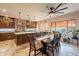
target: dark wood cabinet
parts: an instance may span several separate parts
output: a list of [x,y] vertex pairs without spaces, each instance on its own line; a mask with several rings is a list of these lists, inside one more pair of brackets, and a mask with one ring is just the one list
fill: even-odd
[[8,17],[7,20],[5,16],[0,16],[0,28],[15,28],[15,18]]
[[13,33],[0,33],[0,41],[10,40],[15,39],[15,34]]
[[31,21],[27,20],[26,23],[26,28],[36,28],[36,26],[37,22],[33,21]]

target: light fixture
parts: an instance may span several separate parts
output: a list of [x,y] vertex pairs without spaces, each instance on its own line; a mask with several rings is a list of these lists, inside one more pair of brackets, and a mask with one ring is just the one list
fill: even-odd
[[69,26],[71,27],[72,25],[70,22]]
[[6,9],[2,9],[2,12],[7,12],[7,10]]
[[72,26],[75,27],[77,25],[73,24]]
[[19,20],[20,19],[21,11],[18,12],[19,16]]
[[9,16],[7,15],[5,15],[5,19],[8,19]]
[[51,13],[47,16],[51,17],[55,17],[56,16],[52,13]]
[[51,13],[50,15],[53,16],[55,14]]

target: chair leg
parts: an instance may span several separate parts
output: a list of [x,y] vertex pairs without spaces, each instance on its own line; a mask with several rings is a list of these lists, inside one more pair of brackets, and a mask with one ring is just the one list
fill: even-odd
[[59,41],[59,46],[61,49],[61,45]]
[[34,56],[36,56],[36,49],[34,52]]
[[30,57],[31,50],[30,48],[29,55]]
[[78,45],[78,41],[77,39],[77,43]]
[[47,56],[50,56],[49,53],[48,53],[46,48],[44,48],[42,52],[44,54]]
[[58,47],[56,45],[56,53],[58,51]]
[[72,42],[73,44],[73,40],[72,38]]
[[58,51],[60,47],[60,42],[58,42]]
[[59,42],[57,42],[55,46],[56,50],[56,53],[59,47]]
[[44,53],[46,56],[50,56],[47,51],[44,51]]
[[43,57],[43,52],[42,55]]
[[52,51],[54,57],[54,51],[52,46]]

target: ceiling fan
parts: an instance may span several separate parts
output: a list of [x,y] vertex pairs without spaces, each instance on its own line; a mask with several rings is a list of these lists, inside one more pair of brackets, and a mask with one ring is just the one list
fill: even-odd
[[47,6],[48,11],[49,9],[48,15],[50,14],[61,13],[65,13],[60,11],[64,10],[69,8],[67,7],[66,7],[59,9],[62,5],[67,4],[65,3],[61,3],[56,7],[49,7]]

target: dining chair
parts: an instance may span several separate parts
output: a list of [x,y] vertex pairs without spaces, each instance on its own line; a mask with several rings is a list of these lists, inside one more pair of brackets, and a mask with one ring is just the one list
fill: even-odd
[[52,53],[54,57],[54,50],[56,49],[56,45],[57,45],[55,41],[53,39],[49,44],[48,42],[48,47],[49,49],[52,48]]
[[61,38],[61,33],[58,33],[57,38],[58,42],[57,40],[58,45],[57,46],[61,48],[60,40]]
[[42,53],[43,56],[43,54],[47,55],[45,47],[42,46],[38,48],[36,48],[36,45],[39,45],[37,44],[35,44],[36,38],[35,40],[34,36],[30,35],[26,36],[28,37],[28,39],[30,47],[29,55],[30,57],[31,52],[34,51],[34,56],[39,55],[37,54]]
[[41,40],[42,46],[43,44],[44,49],[43,53],[48,56],[49,56],[51,55],[47,52],[48,50],[48,44],[46,42],[42,41]]
[[56,53],[59,45],[59,41],[56,34],[55,36],[54,34],[54,37],[51,42],[48,43],[48,48],[52,48],[52,52],[54,57],[54,50],[56,50]]

